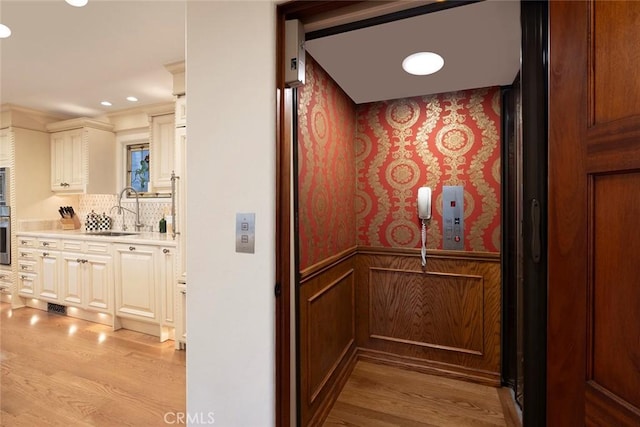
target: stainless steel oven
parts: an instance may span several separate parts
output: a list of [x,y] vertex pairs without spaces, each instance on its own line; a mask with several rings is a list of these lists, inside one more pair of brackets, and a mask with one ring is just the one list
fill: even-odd
[[0,264],[9,265],[11,264],[11,214],[9,206],[0,206]]
[[0,206],[5,206],[10,204],[9,193],[9,168],[0,168]]

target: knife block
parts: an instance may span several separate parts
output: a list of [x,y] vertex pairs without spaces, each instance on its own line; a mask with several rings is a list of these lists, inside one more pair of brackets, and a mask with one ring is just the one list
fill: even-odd
[[70,218],[64,218],[60,219],[61,226],[63,230],[71,230],[78,229],[82,226],[81,225],[77,215],[75,215]]

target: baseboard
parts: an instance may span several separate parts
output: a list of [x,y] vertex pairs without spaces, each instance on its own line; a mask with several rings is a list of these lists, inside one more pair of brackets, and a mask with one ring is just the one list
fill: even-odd
[[461,380],[496,387],[500,387],[500,374],[498,373],[485,371],[428,360],[406,357],[370,349],[358,348],[356,353],[358,360],[387,365],[417,372],[441,376],[453,379]]
[[309,421],[308,426],[322,426],[338,398],[355,367],[357,359],[357,349],[354,348],[350,353],[342,371],[338,373],[337,377],[330,389],[310,420]]

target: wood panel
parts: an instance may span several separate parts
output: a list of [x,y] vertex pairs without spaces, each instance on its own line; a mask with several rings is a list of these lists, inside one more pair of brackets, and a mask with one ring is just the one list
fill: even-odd
[[360,358],[368,358],[413,369],[494,385],[500,383],[500,331],[501,299],[499,254],[433,251],[428,254],[426,274],[422,271],[418,253],[411,250],[406,251],[378,249],[372,250],[360,250],[356,259],[356,334]]
[[549,236],[548,261],[547,425],[640,426],[640,313],[640,291],[637,285],[640,268],[636,255],[640,249],[637,217],[640,213],[640,198],[637,194],[640,183],[640,56],[635,53],[640,39],[640,3],[631,1],[619,2],[550,2],[550,72],[549,93]]
[[640,292],[636,282],[640,274],[640,264],[636,262],[624,262],[628,255],[640,253],[640,232],[637,227],[637,219],[640,215],[640,172],[595,176],[592,203],[594,238],[594,275],[590,289],[590,312],[588,328],[589,346],[587,357],[588,380],[599,385],[590,391],[596,395],[605,392],[612,398],[618,400],[626,406],[635,407],[637,412],[640,406],[640,342],[637,329],[627,325],[640,325]]
[[371,338],[478,355],[483,355],[483,326],[482,322],[483,308],[483,278],[479,276],[437,273],[431,273],[375,268],[370,268],[369,283],[369,325]]
[[[592,45],[590,49],[592,57],[593,83],[593,103],[596,123],[604,123],[640,115],[640,97],[632,95],[640,93],[640,80],[633,77],[637,72],[638,59],[636,55],[632,54],[622,46],[640,46],[640,31],[636,31],[640,23],[640,6],[628,4],[637,2],[600,2],[594,1],[592,5]],[[617,25],[610,25],[613,21]]]
[[327,265],[302,280],[299,293],[300,309],[299,327],[300,331],[299,345],[300,359],[300,417],[302,425],[318,425],[323,421],[345,382],[355,362],[355,281],[354,258],[348,254],[343,260],[336,260],[332,265]]

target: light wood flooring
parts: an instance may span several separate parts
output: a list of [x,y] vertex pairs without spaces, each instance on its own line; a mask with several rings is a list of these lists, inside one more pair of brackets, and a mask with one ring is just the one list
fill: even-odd
[[354,369],[325,422],[324,427],[341,426],[383,427],[398,426],[408,427],[443,426],[461,427],[466,426],[521,426],[509,391],[437,376],[429,375],[362,361],[358,361]]
[[13,310],[3,302],[0,306],[0,426],[133,426],[138,427],[168,425],[166,421],[175,421],[173,413],[186,411],[185,351],[174,351],[172,340],[161,344],[156,337],[125,330],[112,331],[110,327],[29,308]]

